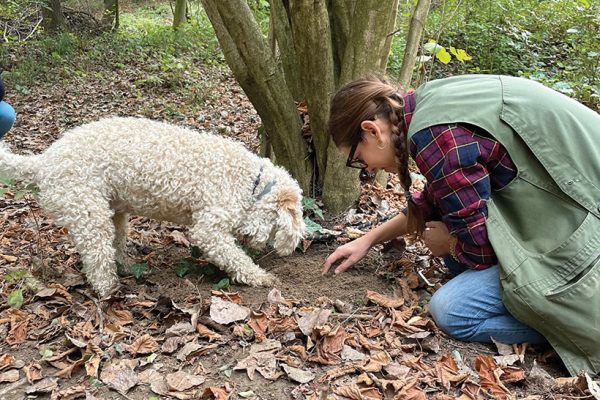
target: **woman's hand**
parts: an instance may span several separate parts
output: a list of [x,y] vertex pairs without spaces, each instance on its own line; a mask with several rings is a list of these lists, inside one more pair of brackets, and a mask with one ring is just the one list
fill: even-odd
[[370,241],[364,236],[353,241],[338,247],[327,259],[324,264],[324,267],[322,273],[324,275],[328,272],[332,265],[341,261],[341,264],[335,269],[334,273],[337,274],[344,272],[363,258],[368,252],[371,246]]
[[434,256],[439,257],[444,257],[450,255],[450,247],[452,243],[452,238],[445,224],[440,221],[431,221],[426,223],[426,227],[422,237],[424,242]]

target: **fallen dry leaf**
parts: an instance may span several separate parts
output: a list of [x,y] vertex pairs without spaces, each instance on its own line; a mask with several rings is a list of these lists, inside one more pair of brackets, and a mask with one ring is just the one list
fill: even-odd
[[4,354],[0,356],[0,371],[6,369],[15,363],[16,360],[15,357],[9,354]]
[[296,382],[302,383],[307,383],[313,380],[316,376],[311,372],[307,371],[297,368],[292,367],[286,364],[281,364],[282,368],[290,379]]
[[480,356],[475,359],[475,365],[480,377],[481,386],[489,390],[494,398],[503,399],[508,399],[512,398],[510,391],[501,383],[499,377],[502,371],[496,364],[492,358],[488,356]]
[[12,369],[5,372],[0,373],[0,383],[6,382],[10,383],[11,382],[15,382],[20,379],[19,378],[20,375],[18,370],[14,369]]
[[149,354],[154,352],[159,349],[159,345],[153,337],[148,334],[144,334],[136,339],[132,344],[126,347],[126,350],[134,356],[136,356],[139,354]]
[[245,369],[250,380],[254,380],[255,371],[258,371],[265,379],[276,380],[281,374],[277,372],[277,363],[275,355],[270,351],[251,351],[250,355],[237,363],[237,365],[232,369],[237,370],[241,370]]
[[390,364],[392,360],[388,353],[384,351],[374,353],[368,360],[367,360],[362,368],[364,371],[371,372],[378,372],[382,370],[382,368]]
[[247,319],[249,315],[250,311],[247,307],[241,306],[230,301],[223,300],[219,297],[214,296],[211,298],[210,315],[212,320],[220,324],[227,325],[234,322]]
[[185,391],[189,389],[202,384],[205,380],[205,378],[200,376],[189,374],[183,371],[178,371],[171,374],[166,374],[166,384],[170,390],[181,391]]
[[25,372],[28,382],[31,384],[43,378],[42,373],[42,369],[39,363],[33,363],[23,368]]
[[315,327],[320,326],[326,323],[329,318],[331,314],[331,310],[323,309],[317,308],[319,309],[304,310],[300,310],[297,314],[301,316],[298,320],[298,326],[302,333],[306,336],[311,336],[313,331]]
[[138,374],[133,369],[132,360],[113,360],[108,362],[104,365],[100,374],[100,380],[107,385],[124,395],[139,382]]
[[367,289],[366,295],[367,299],[375,303],[384,307],[394,308],[398,308],[404,305],[405,301],[403,298],[392,298]]
[[200,323],[199,322],[196,326],[196,331],[199,335],[200,338],[206,338],[210,341],[216,340],[220,340],[222,337],[221,335],[213,331],[204,325]]
[[229,399],[229,395],[227,391],[225,389],[213,387],[207,387],[202,394],[201,398],[204,399],[225,400]]

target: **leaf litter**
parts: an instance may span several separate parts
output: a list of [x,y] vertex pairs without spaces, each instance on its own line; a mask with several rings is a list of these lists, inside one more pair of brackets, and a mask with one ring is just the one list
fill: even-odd
[[[65,229],[54,224],[30,197],[18,198],[9,192],[1,200],[0,272],[0,399],[22,398],[26,395],[52,399],[147,398],[151,396],[180,399],[281,398],[312,399],[373,399],[600,398],[598,381],[589,376],[561,377],[566,371],[552,367],[556,356],[524,345],[510,347],[498,342],[495,347],[453,341],[437,329],[427,312],[427,299],[445,280],[444,268],[419,242],[393,241],[379,249],[351,278],[336,277],[337,292],[314,270],[306,272],[309,258],[323,260],[331,248],[365,234],[372,226],[388,219],[404,207],[403,191],[394,175],[384,187],[365,178],[357,206],[302,245],[306,254],[283,260],[305,285],[286,284],[267,293],[240,288],[240,293],[199,289],[207,278],[167,278],[155,272],[143,277],[140,284],[131,277],[124,278],[127,289],[102,304],[93,298],[78,269],[79,259]],[[18,123],[5,139],[21,152],[40,152],[56,139],[64,129],[108,115],[122,114],[147,116],[230,135],[255,150],[260,119],[229,73],[206,69],[201,72],[205,80],[219,83],[200,109],[185,117],[164,105],[182,103],[175,91],[149,91],[139,98],[127,70],[115,75],[111,85],[98,81],[71,81],[62,86],[32,88],[27,94],[11,94],[11,101],[19,111]],[[191,245],[186,230],[173,224],[133,216],[129,243],[137,258],[152,270],[170,263],[167,253],[177,247],[181,254]],[[23,297],[13,296],[12,308],[8,304],[10,293],[20,293]],[[343,297],[345,290],[363,295]],[[105,98],[98,108],[98,92]],[[188,263],[202,263],[186,256]],[[243,381],[244,375],[257,384]],[[310,137],[309,126],[303,134]]]

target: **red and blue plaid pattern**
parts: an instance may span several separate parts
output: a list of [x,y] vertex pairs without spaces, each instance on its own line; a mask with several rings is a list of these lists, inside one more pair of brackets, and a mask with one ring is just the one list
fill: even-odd
[[[484,269],[497,263],[497,259],[488,237],[485,222],[488,214],[487,203],[492,190],[500,189],[513,180],[516,175],[516,168],[504,147],[481,128],[464,124],[448,124],[429,127],[414,134],[409,143],[410,153],[420,171],[428,179],[423,193],[413,195],[414,202],[422,209],[427,220],[442,220],[447,226],[450,232],[458,238],[456,253],[459,262],[473,269]],[[405,97],[406,124],[409,125],[415,107],[414,94],[409,92]]]

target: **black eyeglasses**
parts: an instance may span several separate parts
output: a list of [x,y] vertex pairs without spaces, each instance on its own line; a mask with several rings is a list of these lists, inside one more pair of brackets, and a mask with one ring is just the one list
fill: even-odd
[[368,166],[367,165],[364,161],[358,158],[354,158],[354,155],[357,147],[360,140],[359,140],[353,144],[350,150],[346,165],[348,167],[359,169],[364,169]]

